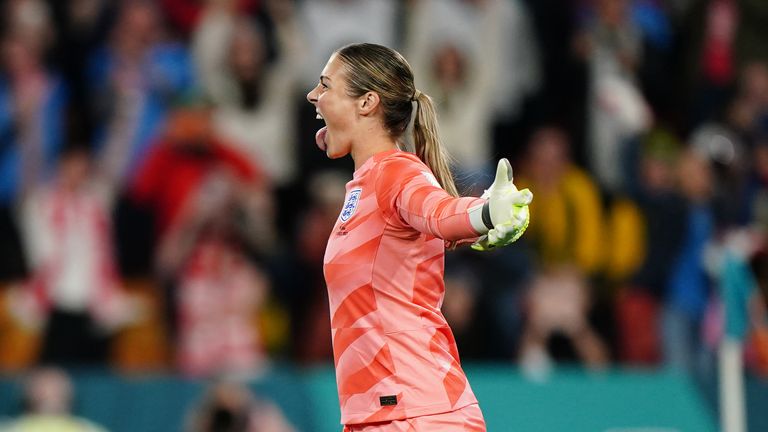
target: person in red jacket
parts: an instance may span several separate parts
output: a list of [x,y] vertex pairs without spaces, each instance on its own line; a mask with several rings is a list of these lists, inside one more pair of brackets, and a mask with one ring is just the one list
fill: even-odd
[[274,231],[270,190],[261,169],[251,163],[247,157],[220,142],[212,131],[209,107],[194,101],[173,112],[165,131],[137,175],[131,191],[132,199],[154,213],[157,234],[156,270],[165,290],[166,320],[175,346],[180,368],[189,375],[206,376],[217,373],[248,372],[258,369],[263,362],[263,354],[258,332],[251,323],[269,290],[269,281],[259,263],[251,259],[251,251],[268,252]]

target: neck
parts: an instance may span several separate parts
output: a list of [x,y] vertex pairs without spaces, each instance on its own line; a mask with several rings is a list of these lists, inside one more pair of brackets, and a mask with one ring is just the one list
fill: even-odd
[[353,159],[355,170],[359,169],[369,158],[378,153],[398,148],[397,141],[390,136],[385,131],[373,129],[368,129],[365,134],[354,141],[359,144],[352,146],[351,155]]

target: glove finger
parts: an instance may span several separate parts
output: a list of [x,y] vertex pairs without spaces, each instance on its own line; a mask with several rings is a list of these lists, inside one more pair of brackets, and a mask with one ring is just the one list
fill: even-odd
[[507,179],[509,183],[513,183],[513,179],[514,177],[513,173],[513,169],[510,162],[509,162],[507,158],[502,158],[502,160],[506,166],[507,170]]
[[496,234],[499,238],[503,238],[509,231],[512,227],[512,225],[508,223],[503,223],[505,224],[500,224],[495,227],[494,229],[496,233]]
[[488,235],[488,240],[490,244],[494,244],[498,242],[500,238],[498,230],[495,228],[489,231],[487,235]]
[[503,186],[512,182],[512,170],[511,165],[506,158],[503,158],[498,161],[497,167],[496,176],[493,184],[495,188]]
[[529,216],[529,212],[527,207],[520,207],[512,211],[513,222],[515,225],[519,225],[523,223],[527,220]]
[[529,205],[532,200],[533,195],[528,188],[519,191],[513,192],[511,198],[511,202],[515,205],[520,206],[524,206]]
[[507,223],[508,224],[502,224],[498,225],[495,229],[495,233],[496,241],[497,242],[503,241],[508,235],[510,231],[513,227],[512,225]]

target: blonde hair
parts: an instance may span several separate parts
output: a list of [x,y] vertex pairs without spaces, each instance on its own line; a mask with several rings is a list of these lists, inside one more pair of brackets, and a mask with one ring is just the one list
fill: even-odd
[[452,196],[459,196],[450,169],[449,158],[440,140],[436,113],[432,99],[415,88],[413,73],[410,66],[402,55],[394,50],[380,45],[368,43],[360,43],[348,45],[336,51],[337,58],[344,64],[347,72],[347,93],[353,97],[359,97],[370,91],[378,94],[382,108],[384,126],[393,138],[398,139],[405,133],[413,112],[413,103],[417,104],[413,127],[413,138],[416,155],[429,167],[442,187]]

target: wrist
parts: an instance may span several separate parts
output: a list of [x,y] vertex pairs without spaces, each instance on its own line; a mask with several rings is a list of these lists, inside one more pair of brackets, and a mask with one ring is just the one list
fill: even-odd
[[491,216],[490,209],[490,201],[486,201],[483,206],[482,209],[481,215],[482,217],[482,221],[488,230],[492,229],[494,228],[494,224]]
[[484,202],[468,209],[468,214],[471,225],[478,234],[483,235],[493,228],[493,225],[488,226],[486,220],[491,223],[488,200]]

